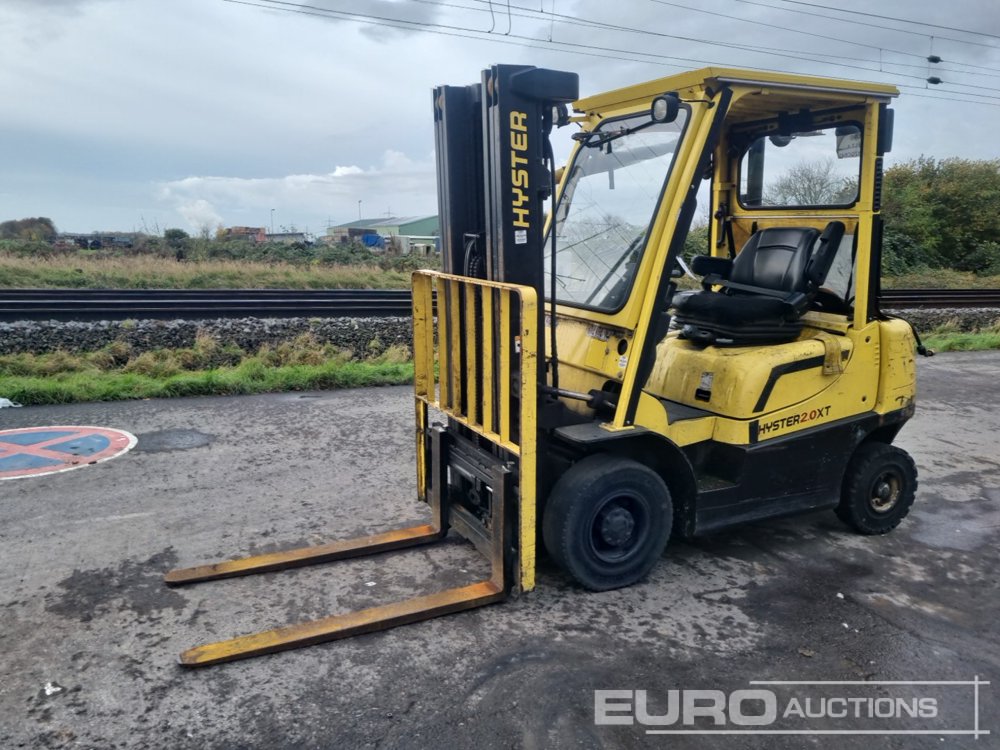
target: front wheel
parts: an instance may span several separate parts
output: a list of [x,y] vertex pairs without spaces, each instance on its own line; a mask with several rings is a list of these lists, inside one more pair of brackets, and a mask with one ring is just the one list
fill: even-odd
[[917,470],[912,458],[904,451],[894,446],[879,442],[871,442],[860,445],[849,463],[844,479],[841,500],[835,511],[839,518],[860,533],[867,535],[884,534],[895,528],[908,513],[914,501],[917,485]]
[[632,460],[610,455],[596,455],[585,458],[571,467],[555,484],[545,509],[542,527],[545,546],[552,558],[582,586],[595,591],[607,590],[631,585],[644,577],[662,554],[670,534],[672,522],[672,506],[669,490],[659,475],[648,467]]

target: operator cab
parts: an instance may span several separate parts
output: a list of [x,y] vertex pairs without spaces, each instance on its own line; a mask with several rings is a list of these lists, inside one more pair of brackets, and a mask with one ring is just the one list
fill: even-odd
[[[553,339],[550,371],[558,370],[558,386],[565,391],[605,394],[597,401],[614,404],[613,425],[619,430],[636,424],[644,404],[657,411],[647,397],[722,417],[749,420],[812,400],[845,376],[851,389],[865,376],[846,366],[856,354],[864,361],[878,357],[871,326],[881,318],[877,308],[882,158],[891,146],[893,86],[710,68],[622,89],[574,102],[574,149],[562,174],[549,234],[555,241],[546,248],[544,289],[551,306],[544,334]],[[708,203],[705,245],[692,249],[698,197]],[[780,377],[782,367],[794,371],[817,358],[828,366],[808,375]],[[589,413],[584,404],[566,403],[580,415]],[[857,408],[866,408],[877,395],[873,392]],[[682,266],[692,279],[678,282]]]

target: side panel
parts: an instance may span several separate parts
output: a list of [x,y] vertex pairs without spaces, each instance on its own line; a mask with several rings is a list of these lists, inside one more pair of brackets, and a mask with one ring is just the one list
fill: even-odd
[[881,413],[903,408],[914,402],[916,387],[915,341],[910,324],[896,318],[878,323],[882,353],[879,386],[876,408]]
[[839,500],[842,479],[847,463],[857,446],[872,432],[882,426],[902,423],[913,413],[911,408],[884,415],[872,413],[797,432],[792,435],[744,447],[714,443],[689,449],[701,465],[709,467],[717,474],[701,476],[695,511],[695,534],[704,534],[729,526],[765,518],[788,515],[835,506]]
[[[845,336],[835,336],[803,338],[794,342],[757,347],[700,347],[671,335],[659,345],[657,361],[647,386],[648,391],[658,396],[733,419],[761,419],[780,410],[801,406],[823,392],[828,392],[829,421],[868,411],[871,407],[875,384],[870,377],[877,364],[864,356],[858,357],[853,340]],[[858,371],[863,372],[866,382],[859,382]]]

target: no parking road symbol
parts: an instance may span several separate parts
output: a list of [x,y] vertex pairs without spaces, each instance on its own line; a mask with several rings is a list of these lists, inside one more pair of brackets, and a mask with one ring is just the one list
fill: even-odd
[[0,431],[0,480],[43,475],[66,471],[105,461],[125,453],[136,445],[136,438],[131,433],[113,429],[85,426],[53,426],[28,428]]

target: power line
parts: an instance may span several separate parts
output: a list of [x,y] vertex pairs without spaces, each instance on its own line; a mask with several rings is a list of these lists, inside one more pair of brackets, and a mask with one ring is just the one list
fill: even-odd
[[837,8],[815,3],[807,2],[803,0],[779,0],[786,3],[818,8],[844,13],[907,23],[930,27],[982,36],[991,38],[1000,39],[1000,36],[984,32],[935,24],[927,22],[882,15],[873,13],[842,8]]
[[[883,66],[902,67],[924,71],[927,69],[926,57],[912,53],[902,53],[924,60],[923,64],[918,65],[827,53],[811,52],[794,49],[767,47],[713,41],[701,38],[682,36],[633,27],[611,24],[582,17],[537,10],[523,6],[508,6],[527,13],[512,13],[517,17],[533,20],[554,20],[558,17],[565,25],[580,26],[586,28],[597,28],[659,37],[676,39],[714,46],[769,53],[813,54],[822,57],[878,64],[879,68],[865,68],[874,72],[888,72],[882,70]],[[476,12],[491,12],[486,9],[435,0],[412,0],[421,3]],[[988,68],[984,66],[972,66],[997,71],[993,74],[936,67],[936,71],[985,77],[1000,78],[1000,68]],[[481,4],[491,4],[492,0],[469,0]],[[838,41],[850,44],[856,43],[834,37]],[[815,62],[826,62],[808,58],[802,58]],[[961,65],[971,65],[955,61],[949,61]],[[924,75],[912,77],[924,80]],[[881,53],[883,48],[872,47]],[[698,9],[702,12],[709,13],[713,12]],[[845,20],[846,23],[858,23]]]
[[[381,25],[409,30],[416,28],[422,31],[449,36],[457,36],[479,40],[486,39],[497,42],[503,42],[486,31],[452,25],[413,21],[367,14],[333,10],[284,0],[262,0],[265,4],[250,2],[246,0],[224,0],[234,3],[328,18],[335,18],[373,25]],[[586,50],[582,55],[614,59],[627,59],[638,62],[651,62],[626,55],[637,55],[658,60],[671,60],[702,65],[717,65],[721,63],[711,61],[643,52],[638,50],[624,50],[570,42],[553,41],[548,43]],[[527,46],[551,51],[570,52],[576,51],[544,46],[547,40],[515,34],[507,34],[503,37],[537,43],[525,45],[511,42],[517,46]],[[951,92],[981,98],[1000,98],[963,92]],[[978,100],[963,100],[969,103],[991,104]],[[924,88],[900,85],[922,92]],[[941,98],[937,97],[922,95],[926,98]],[[672,67],[684,67],[667,63]],[[611,52],[617,55],[602,54]],[[871,69],[861,68],[872,73]],[[923,96],[918,93],[910,96]],[[816,62],[820,61],[798,58]]]
[[[886,66],[908,68],[924,71],[928,69],[927,63],[921,64],[895,62],[884,60],[876,60],[868,58],[858,58],[854,56],[848,56],[814,51],[810,53],[818,57],[851,60],[872,63],[880,66],[877,72],[892,73],[881,69]],[[938,67],[935,65],[934,72],[953,73],[957,74],[993,78],[1000,78],[1000,69],[986,68],[990,70],[997,70],[997,73],[989,73]],[[746,48],[766,53],[776,48],[769,47],[748,45]],[[808,54],[800,50],[791,50],[778,48],[778,51],[787,52],[795,52]]]
[[[714,41],[701,38],[677,35],[645,29],[609,24],[579,17],[556,14],[564,20],[564,24],[642,34],[663,38],[675,39],[689,42],[745,51],[762,52],[782,57],[839,66],[869,72],[886,72],[880,69],[852,64],[840,63],[831,63],[804,55],[809,54],[799,50],[791,50],[779,48],[764,48],[748,45]],[[421,3],[478,12],[489,12],[485,9],[434,0],[413,0]],[[926,80],[926,75],[916,75],[896,72],[895,75],[922,81]],[[904,67],[917,68],[923,70],[925,66],[918,66],[901,63],[880,63]],[[858,60],[852,57],[814,53],[826,57],[849,60]],[[539,21],[539,16],[517,13],[513,15]],[[521,6],[511,6],[521,10],[528,11],[532,14],[543,12]],[[471,0],[475,2],[486,3],[490,0]],[[973,86],[973,84],[955,84],[958,85]],[[878,62],[873,60],[862,60],[868,62]],[[952,71],[958,73],[962,71]]]
[[[968,40],[963,40],[941,35],[932,35],[925,32],[920,32],[907,29],[851,20],[835,16],[788,8],[782,8],[753,0],[733,0],[745,4],[754,5],[784,12],[789,12],[857,25],[862,25],[866,27],[883,29],[905,34],[913,35],[931,40],[936,39],[945,40],[959,43],[985,47],[991,49],[1000,49],[994,45]],[[914,21],[910,23],[921,24],[921,22]]]
[[[950,93],[965,96],[977,97],[989,99],[1000,99],[997,95],[985,94],[980,94],[972,92],[960,91],[955,91],[941,90],[945,93]],[[923,91],[929,91],[929,88],[914,86],[910,84],[897,84],[898,87],[903,88],[917,89]],[[1000,91],[1000,89],[983,89],[989,91]],[[962,84],[951,84],[954,85],[964,85]]]
[[[873,68],[851,64],[839,64],[815,59],[815,57],[801,56],[810,54],[801,50],[768,47],[764,48],[740,44],[713,41],[700,38],[684,36],[620,25],[570,15],[544,11],[544,6],[537,10],[528,7],[508,4],[508,31],[504,33],[509,36],[511,32],[510,17],[518,17],[536,21],[560,19],[562,23],[569,25],[648,35],[663,38],[675,39],[695,43],[747,51],[764,52],[769,54],[812,62],[837,65],[844,67],[871,72],[879,72],[884,73],[883,67],[886,65],[924,70],[927,64],[917,65],[880,61],[865,59],[859,60],[855,57],[818,53],[822,57],[826,57],[863,62],[878,63],[880,68]],[[486,13],[490,13],[490,28],[486,30],[473,30],[477,33],[494,33],[496,23],[493,4],[493,0],[470,0],[481,5],[487,5],[489,8],[480,8],[439,0],[411,0],[417,3],[466,11]],[[262,0],[266,2],[273,2],[277,4],[309,8],[329,14],[352,15],[359,15],[365,18],[365,14],[353,14],[347,11],[338,11],[290,2],[277,2],[277,0]],[[924,81],[926,76],[894,72],[894,75]],[[945,69],[949,72],[1000,78],[1000,75],[992,76],[988,74]],[[911,53],[899,53],[910,55],[923,60],[922,56]],[[671,3],[663,3],[682,8],[690,7]],[[716,15],[721,14],[691,8],[691,9]],[[526,13],[514,13],[512,9],[526,11]],[[403,23],[419,24],[417,22],[411,22],[398,19]],[[882,49],[871,45],[861,45],[870,46],[882,53]],[[833,37],[828,37],[836,41],[843,42],[846,41]],[[535,40],[552,42],[551,33],[548,40]],[[522,39],[534,39],[522,35]],[[619,52],[629,52],[625,50],[612,50]],[[804,33],[793,29],[786,29],[800,33]],[[1000,74],[1000,69],[991,69],[996,71]],[[668,58],[682,60],[685,58]],[[970,84],[955,84],[959,85],[972,85]]]
[[[740,23],[749,24],[786,31],[815,38],[820,38],[837,42],[876,50],[889,52],[903,56],[916,58],[926,61],[926,55],[850,40],[846,40],[840,37],[826,35],[772,23],[743,18],[735,18],[719,12],[682,4],[665,0],[649,0],[652,2],[662,5],[739,21]],[[734,0],[742,3],[759,5],[776,10],[781,10],[773,6],[749,0]],[[844,19],[833,19],[828,20],[839,20],[843,22],[858,25],[860,23]],[[1000,69],[992,68],[985,69],[1000,72]],[[802,13],[808,13],[804,11],[792,11]],[[964,42],[971,44],[980,44],[973,42]],[[992,45],[984,45],[992,48]]]
[[[485,31],[447,24],[412,21],[369,14],[334,10],[280,0],[263,0],[257,3],[246,0],[223,0],[230,3],[329,19],[333,18],[358,23],[457,37],[512,45],[593,57],[648,63],[652,60],[633,57],[638,54],[643,58],[652,58],[656,61],[670,60],[701,65],[721,65],[717,62],[651,53],[634,50],[623,50],[571,42],[551,41],[512,33],[497,37]],[[967,103],[986,104],[992,106],[1000,105],[976,100],[960,100]],[[985,98],[999,98],[956,91],[963,95]],[[669,63],[658,63],[681,69],[685,67]],[[905,86],[922,91],[918,86]],[[576,49],[564,49],[560,47],[570,47]],[[932,96],[924,98],[942,98]],[[555,47],[545,45],[560,45]],[[923,95],[911,94],[918,97]]]
[[[625,60],[650,64],[650,60],[616,54],[601,54],[597,52],[584,52],[545,46],[546,44],[563,45],[572,45],[567,42],[551,41],[518,35],[506,35],[498,37],[486,31],[459,27],[445,27],[459,29],[454,31],[432,28],[428,28],[428,24],[400,19],[382,19],[378,17],[319,8],[312,10],[294,3],[280,3],[284,5],[294,5],[298,7],[275,7],[280,0],[262,0],[256,3],[249,0],[223,0],[223,2],[259,8],[279,12],[285,12],[321,18],[328,20],[332,19],[374,26],[382,26],[404,30],[494,43],[588,57],[594,57],[618,61]],[[658,63],[685,71],[685,66],[668,63]],[[705,63],[701,61],[683,58],[670,58],[685,62]],[[658,56],[653,53],[645,53],[636,51],[632,54],[647,56]],[[524,42],[533,41],[541,44],[532,44]],[[521,39],[525,41],[514,41],[513,39]]]
[[[913,97],[965,103],[978,104],[989,106],[1000,107],[1000,103],[996,103],[983,101],[976,101],[952,97],[947,97],[930,94],[921,94],[911,93],[906,96]],[[913,87],[906,85],[901,85],[900,88],[915,88],[921,91],[925,91],[927,89],[919,89],[919,87]],[[964,94],[963,91],[958,93]]]

